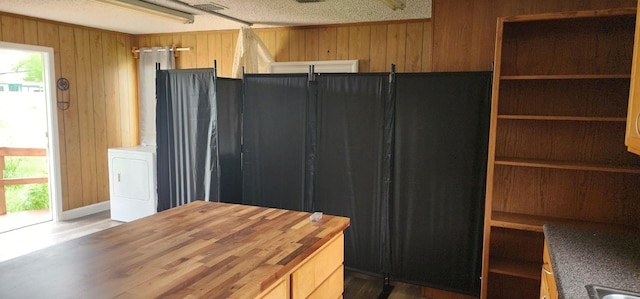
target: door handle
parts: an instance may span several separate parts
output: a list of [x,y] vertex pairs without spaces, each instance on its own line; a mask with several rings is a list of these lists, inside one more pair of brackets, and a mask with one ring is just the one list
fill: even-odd
[[121,176],[119,172],[117,175],[117,182],[119,183],[121,180]]

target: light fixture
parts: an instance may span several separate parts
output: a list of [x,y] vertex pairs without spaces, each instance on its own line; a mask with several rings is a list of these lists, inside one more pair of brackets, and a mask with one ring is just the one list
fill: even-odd
[[182,22],[186,24],[190,24],[194,23],[194,15],[177,10],[147,2],[139,0],[95,0],[97,1],[111,4],[116,5],[134,10],[157,15],[174,19]]
[[401,9],[402,11],[406,6],[406,0],[381,0],[383,3],[393,10]]

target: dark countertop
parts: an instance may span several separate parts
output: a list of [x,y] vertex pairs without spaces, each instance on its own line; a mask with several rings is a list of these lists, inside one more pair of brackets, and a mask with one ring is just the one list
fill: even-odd
[[580,299],[589,298],[585,285],[593,284],[636,292],[640,292],[640,234],[627,232],[610,232],[580,229],[555,225],[544,225],[544,233],[551,259],[552,266],[560,298],[571,299]]

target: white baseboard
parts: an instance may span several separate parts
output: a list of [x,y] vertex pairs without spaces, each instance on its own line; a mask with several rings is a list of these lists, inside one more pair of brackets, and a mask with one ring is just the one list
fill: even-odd
[[110,201],[104,201],[99,203],[98,203],[78,208],[62,212],[62,216],[60,220],[68,220],[77,218],[105,211],[110,209]]

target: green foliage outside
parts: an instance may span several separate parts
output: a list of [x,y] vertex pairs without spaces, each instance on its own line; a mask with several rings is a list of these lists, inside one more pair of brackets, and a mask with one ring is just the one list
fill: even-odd
[[38,83],[43,82],[42,59],[41,54],[35,53],[31,53],[28,58],[19,61],[17,65],[12,69],[16,72],[26,72],[24,79],[24,81],[29,82],[36,82]]
[[[29,184],[27,185],[15,185],[5,186],[7,211],[11,213],[30,210],[49,209],[49,201],[48,184]],[[47,177],[47,166],[46,157],[5,157],[5,163],[4,178],[18,178],[43,177]]]

